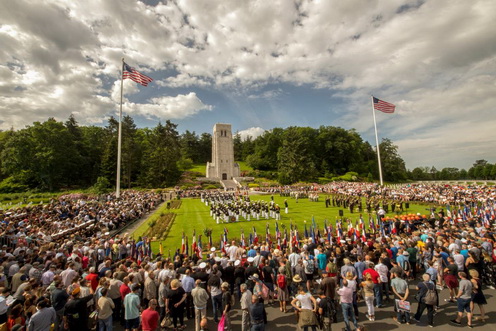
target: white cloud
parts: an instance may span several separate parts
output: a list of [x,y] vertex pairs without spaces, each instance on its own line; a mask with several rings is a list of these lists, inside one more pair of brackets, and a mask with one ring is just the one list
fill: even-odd
[[246,140],[249,136],[250,137],[253,139],[257,138],[257,137],[262,135],[266,130],[260,127],[252,127],[247,129],[239,131],[238,133],[240,136],[242,140]]
[[[145,93],[129,81],[125,82],[125,103],[130,112],[152,118],[184,118],[213,108],[202,101],[191,89],[200,88],[232,92],[238,97],[276,102],[287,92],[276,86],[281,83],[297,86],[304,85],[332,91],[333,96],[343,96],[345,111],[335,112],[334,124],[367,133],[371,132],[369,93],[374,94],[398,105],[398,112],[392,116],[380,116],[381,133],[392,136],[407,160],[415,160],[418,153],[415,143],[433,145],[440,142],[431,132],[443,132],[447,138],[459,129],[459,122],[471,127],[495,125],[496,33],[496,2],[492,0],[419,0],[291,1],[281,0],[267,1],[181,0],[162,2],[155,7],[133,0],[42,1],[18,0],[0,2],[0,111],[2,118],[0,129],[22,126],[49,116],[64,120],[71,113],[78,114],[83,123],[102,122],[108,113],[116,112],[119,98],[119,71],[122,56],[132,65],[156,79]],[[492,150],[478,143],[486,139],[495,144],[494,135],[483,136],[482,129],[463,135],[468,145],[465,158],[473,157],[475,148],[491,156]],[[448,162],[462,141],[449,138],[437,156]],[[163,89],[180,88],[177,95],[164,97]],[[308,116],[319,117],[305,108]],[[149,100],[134,101],[141,97]]]

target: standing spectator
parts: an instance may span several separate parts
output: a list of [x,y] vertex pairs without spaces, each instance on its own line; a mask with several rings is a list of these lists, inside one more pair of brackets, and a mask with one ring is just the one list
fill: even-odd
[[99,314],[98,312],[98,319],[99,331],[112,331],[112,323],[113,319],[112,316],[114,307],[115,309],[115,304],[111,298],[107,297],[108,292],[108,288],[102,288],[101,295],[97,302]]
[[220,288],[220,278],[215,274],[211,274],[208,280],[208,289],[210,293],[212,302],[214,320],[216,324],[217,323],[219,322],[219,317],[218,315],[220,310],[222,299],[222,292]]
[[115,272],[114,272],[111,279],[109,281],[108,293],[107,294],[109,298],[113,301],[115,307],[113,313],[113,319],[114,321],[118,321],[123,322],[123,316],[121,316],[122,308],[122,301],[121,297],[120,288],[122,286],[123,282],[117,278],[119,273]]
[[[195,330],[200,331],[201,322],[204,318],[206,319],[207,306],[209,297],[207,291],[201,286],[202,282],[199,278],[195,282],[195,287],[192,291],[192,295],[195,312]],[[247,286],[246,284],[242,284],[243,285]]]
[[165,317],[166,313],[166,308],[165,303],[167,295],[168,289],[169,291],[169,278],[165,277],[162,282],[161,281],[159,286],[158,293],[158,301],[160,320],[161,320]]
[[[286,304],[289,299],[289,295],[287,278],[285,274],[284,273],[284,267],[282,266],[280,267],[279,268],[279,273],[277,276],[277,297],[280,303],[280,311],[285,313],[286,311]],[[251,297],[251,291],[249,296]]]
[[[398,273],[394,273],[394,277],[391,281],[391,287],[395,296],[396,296],[398,300],[404,301],[408,301],[409,290],[407,281],[401,278],[400,273],[396,272]],[[395,305],[394,309],[397,313],[397,316],[392,318],[399,324],[405,323],[410,325],[410,313],[408,312],[402,311],[398,309],[397,305]]]
[[148,272],[148,277],[146,277],[144,285],[144,296],[143,294],[144,302],[145,306],[148,306],[148,302],[152,299],[157,299],[158,289],[157,291],[157,286],[155,282],[155,276],[153,271]]
[[24,326],[26,321],[23,315],[23,306],[20,304],[15,304],[11,309],[6,325],[8,330],[10,331],[13,327],[15,325],[19,325]]
[[64,313],[64,309],[66,304],[69,297],[68,293],[62,288],[63,284],[59,277],[55,282],[55,287],[51,293],[51,301],[52,305],[56,312],[57,318],[55,325],[55,331],[62,330],[62,322]]
[[149,303],[148,308],[143,311],[141,315],[142,329],[142,331],[153,331],[157,330],[160,318],[159,314],[156,310],[158,304],[156,299],[151,299]]
[[67,269],[63,271],[62,272],[60,275],[62,277],[62,281],[65,288],[69,287],[72,283],[73,279],[76,277],[78,277],[78,273],[74,269],[75,264],[71,262],[70,264],[69,262]]
[[249,331],[250,329],[250,315],[249,310],[251,303],[252,295],[251,291],[248,290],[246,284],[242,284],[241,283],[240,288],[242,295],[240,300],[241,308],[242,319],[241,324],[241,330],[244,331]]
[[190,320],[194,318],[194,308],[193,301],[191,293],[195,285],[195,281],[191,276],[191,272],[190,268],[185,270],[185,275],[182,280],[182,286],[187,296],[185,304],[186,313],[186,317]]
[[131,287],[131,293],[127,294],[125,298],[123,303],[125,312],[125,327],[126,331],[132,330],[137,331],[139,327],[140,321],[139,316],[140,318],[140,299],[138,295],[139,289],[140,289],[138,284],[133,284]]
[[325,292],[320,288],[318,294],[319,295],[318,308],[318,313],[320,317],[321,321],[320,325],[322,326],[322,331],[331,331],[331,325],[333,321],[334,311],[334,301],[330,298],[325,296]]
[[450,292],[450,297],[449,299],[445,299],[445,301],[450,302],[455,302],[455,298],[457,294],[458,290],[458,281],[457,277],[458,271],[458,266],[455,262],[454,258],[449,256],[448,261],[448,266],[445,268],[444,273],[444,281],[448,288]]
[[384,295],[386,299],[386,303],[390,301],[389,294],[389,283],[388,274],[389,270],[385,263],[384,262],[384,258],[380,258],[379,262],[380,263],[375,266],[375,270],[376,270],[380,277],[381,295],[381,302],[382,300],[382,295]]
[[362,286],[364,294],[364,298],[367,308],[367,312],[366,316],[369,320],[370,321],[374,321],[375,319],[374,298],[374,287],[375,285],[372,280],[372,276],[368,273],[365,277],[365,281],[361,283],[361,288]]
[[7,322],[7,321],[8,315],[7,317],[8,306],[6,300],[6,299],[10,294],[10,290],[7,288],[1,288],[0,291],[0,324]]
[[425,309],[427,309],[428,323],[429,327],[433,327],[434,309],[434,305],[425,303],[425,297],[429,289],[430,290],[437,290],[433,282],[432,282],[429,274],[426,273],[422,275],[423,282],[418,283],[417,288],[418,292],[416,296],[418,302],[418,306],[417,311],[414,317],[414,322],[419,322],[420,319]]
[[250,313],[251,327],[251,331],[265,331],[265,325],[266,315],[263,300],[264,299],[256,295],[252,295],[252,303],[249,309]]
[[345,331],[351,331],[350,324],[350,317],[356,329],[358,329],[358,325],[353,309],[353,292],[352,288],[348,287],[348,280],[344,278],[343,282],[343,286],[337,292],[340,297],[340,301],[345,325]]
[[73,299],[66,304],[64,310],[64,327],[73,331],[84,331],[88,330],[88,318],[89,314],[87,306],[88,302],[93,299],[93,295],[89,295],[85,297],[81,298],[80,295],[80,287],[75,287],[71,294]]
[[488,304],[487,303],[484,293],[482,291],[482,281],[479,277],[479,273],[475,270],[472,269],[470,272],[470,275],[473,288],[472,293],[472,297],[470,309],[473,317],[474,313],[475,304],[478,305],[481,312],[480,320],[484,323],[486,319],[484,305]]
[[457,317],[453,320],[451,320],[452,324],[461,325],[461,320],[465,311],[467,313],[468,327],[472,329],[472,318],[471,303],[473,287],[472,282],[468,280],[465,272],[459,272],[460,281],[459,284],[459,291],[457,295],[457,311],[458,309]]
[[51,325],[55,323],[57,318],[54,308],[50,306],[50,303],[48,299],[42,297],[38,300],[37,305],[38,312],[34,313],[29,321],[27,331],[48,331],[51,329]]
[[179,280],[173,279],[171,282],[171,287],[167,294],[166,301],[166,306],[167,312],[170,312],[173,322],[174,327],[177,331],[178,327],[178,319],[180,324],[179,330],[185,329],[184,320],[184,303],[187,297],[185,292],[181,285]]
[[371,261],[370,263],[369,261],[368,268],[364,270],[363,275],[365,279],[367,275],[369,273],[374,284],[374,294],[376,302],[376,307],[381,308],[383,307],[382,302],[382,290],[380,282],[380,278],[379,273],[374,269],[374,265]]
[[225,316],[225,324],[224,329],[230,331],[231,329],[231,325],[229,313],[230,313],[232,306],[232,296],[229,290],[230,285],[226,282],[221,283],[222,297],[222,308],[223,316]]
[[[299,312],[298,326],[304,330],[304,331],[308,331],[308,327],[312,327],[312,331],[316,331],[316,327],[318,324],[315,313],[317,312],[317,304],[315,299],[310,293],[306,292],[303,286],[298,287],[298,293],[291,303],[295,310]],[[295,305],[299,301],[299,306]]]

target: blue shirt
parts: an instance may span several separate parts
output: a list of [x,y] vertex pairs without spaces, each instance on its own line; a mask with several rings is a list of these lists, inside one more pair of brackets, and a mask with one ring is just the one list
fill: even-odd
[[182,286],[185,292],[190,293],[194,287],[195,283],[195,280],[190,276],[185,276],[182,281]]
[[317,255],[318,266],[320,270],[324,270],[326,267],[327,262],[327,258],[326,254],[322,253],[318,254],[320,255]]
[[255,257],[256,255],[256,250],[252,249],[250,249],[247,254],[248,257]]
[[356,271],[357,269],[358,277],[359,279],[363,279],[363,273],[366,268],[366,266],[364,262],[363,261],[359,261],[354,264]]
[[396,259],[396,257],[398,252],[398,248],[395,246],[394,245],[391,249],[392,255],[392,257],[395,261]]
[[466,259],[469,257],[468,250],[466,249],[463,250],[462,251],[461,249],[460,254],[464,256],[465,260]]

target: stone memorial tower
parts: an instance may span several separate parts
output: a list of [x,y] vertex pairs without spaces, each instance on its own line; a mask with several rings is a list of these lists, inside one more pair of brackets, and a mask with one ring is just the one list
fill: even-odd
[[234,160],[234,155],[232,131],[230,124],[222,124],[218,123],[214,125],[212,139],[212,161],[207,163],[206,170],[206,177],[212,179],[223,181],[229,181],[236,177],[240,177],[240,172],[239,165]]

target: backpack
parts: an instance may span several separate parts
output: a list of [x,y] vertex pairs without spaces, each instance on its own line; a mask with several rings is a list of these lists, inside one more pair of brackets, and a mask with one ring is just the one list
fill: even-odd
[[425,285],[427,289],[427,291],[423,298],[426,305],[436,305],[437,303],[437,293],[435,289],[435,288],[431,290],[427,284],[427,283],[424,282]]
[[404,271],[408,273],[411,269],[411,266],[408,260],[406,260],[403,262],[403,266],[402,267]]
[[282,289],[285,289],[287,285],[286,278],[287,277],[283,274],[278,274],[277,279],[277,286]]
[[308,274],[313,274],[314,272],[315,264],[313,260],[309,259],[308,261],[307,259],[307,263],[305,267],[305,273]]

